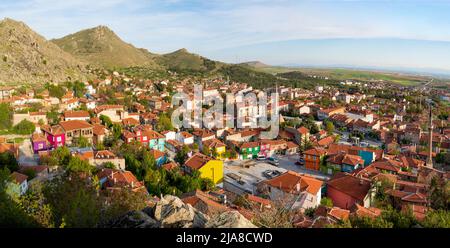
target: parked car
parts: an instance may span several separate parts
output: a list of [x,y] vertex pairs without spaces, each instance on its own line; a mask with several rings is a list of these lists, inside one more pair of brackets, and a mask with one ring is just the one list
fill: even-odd
[[305,163],[304,159],[301,158],[294,164],[299,165],[304,165]]
[[278,159],[272,157],[268,157],[267,160],[268,163],[273,165],[278,166],[279,164],[279,163]]
[[266,160],[266,156],[262,155],[260,155],[255,159],[260,160]]

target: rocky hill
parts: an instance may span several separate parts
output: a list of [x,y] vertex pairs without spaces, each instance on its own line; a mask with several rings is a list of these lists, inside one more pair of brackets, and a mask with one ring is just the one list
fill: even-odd
[[177,197],[169,195],[165,195],[154,207],[148,207],[140,211],[132,211],[101,226],[101,227],[122,228],[254,228],[257,227],[236,211],[225,212],[211,216],[207,216],[191,206],[190,204],[186,204]]
[[221,62],[211,60],[196,54],[191,53],[187,50],[183,48],[171,53],[166,54],[155,57],[155,61],[162,66],[170,70],[187,70],[194,71],[211,72],[216,70],[220,68],[226,64]]
[[63,51],[55,44],[46,40],[46,39],[29,28],[25,23],[6,18],[0,21],[0,83],[28,83],[59,82],[77,79],[85,79],[84,64],[69,54]]
[[77,58],[88,63],[109,68],[120,67],[145,66],[153,68],[160,68],[153,60],[156,55],[142,48],[137,48],[130,44],[125,42],[110,29],[105,26],[97,26],[97,27],[80,31],[52,41],[62,49]]

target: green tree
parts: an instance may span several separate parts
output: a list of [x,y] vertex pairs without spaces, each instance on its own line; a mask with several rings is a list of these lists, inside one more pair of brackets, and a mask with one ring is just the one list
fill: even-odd
[[53,220],[53,214],[50,205],[46,203],[46,200],[43,194],[42,189],[42,184],[34,184],[29,189],[26,194],[20,197],[18,204],[26,214],[32,218],[35,222],[39,224],[40,227],[51,228],[55,227]]
[[23,120],[13,127],[14,132],[17,134],[27,135],[32,134],[35,130],[35,125],[31,122],[25,119]]
[[0,169],[2,169],[6,168],[10,171],[13,172],[19,170],[19,166],[17,161],[13,154],[9,152],[2,152],[4,153],[0,153]]
[[326,130],[328,134],[332,134],[333,133],[335,129],[334,124],[330,121],[326,121],[325,124],[325,130]]
[[320,204],[327,207],[333,207],[333,203],[331,199],[330,198],[324,197],[323,199],[322,197]]
[[13,113],[11,108],[9,104],[5,103],[0,103],[0,129],[7,129],[11,128],[12,122],[12,117]]
[[159,114],[159,118],[157,122],[156,129],[156,130],[160,132],[170,130],[168,131],[173,131],[174,129],[173,124],[172,126],[171,118],[170,118],[164,113],[160,115]]
[[92,171],[93,167],[87,161],[83,160],[78,157],[75,156],[70,158],[69,162],[65,168],[67,170],[71,172],[84,172],[89,173]]
[[102,124],[109,128],[111,128],[113,124],[111,120],[108,116],[104,115],[100,115],[99,119],[101,120]]
[[100,197],[97,192],[96,186],[86,178],[76,173],[71,173],[55,178],[47,183],[44,188],[44,195],[53,211],[53,219],[55,223],[55,226],[60,226],[63,224],[68,227],[73,227],[84,228],[95,227],[98,223],[100,219],[102,207],[102,202]]
[[91,144],[87,138],[83,136],[81,136],[73,139],[74,143],[73,141],[74,145],[74,146],[82,148],[89,147],[91,146]]
[[423,227],[428,228],[450,228],[450,212],[445,210],[430,210],[432,211],[428,211],[426,215],[424,220],[420,223]]

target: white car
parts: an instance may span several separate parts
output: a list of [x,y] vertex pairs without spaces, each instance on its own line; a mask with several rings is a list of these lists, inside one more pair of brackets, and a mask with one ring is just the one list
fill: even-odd
[[260,160],[266,160],[266,157],[262,155],[260,155],[255,159]]

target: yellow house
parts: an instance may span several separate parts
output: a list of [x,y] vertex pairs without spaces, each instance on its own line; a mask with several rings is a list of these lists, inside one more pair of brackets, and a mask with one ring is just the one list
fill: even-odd
[[223,179],[223,161],[214,159],[208,156],[201,153],[196,153],[185,162],[184,165],[185,170],[187,173],[191,173],[195,170],[199,170],[201,178],[208,178],[212,180],[216,184],[221,183]]
[[217,154],[215,158],[218,159],[225,159],[224,154],[226,151],[226,145],[222,142],[216,138],[215,138],[204,141],[203,142],[203,146],[208,148],[210,151],[214,150],[216,154]]

